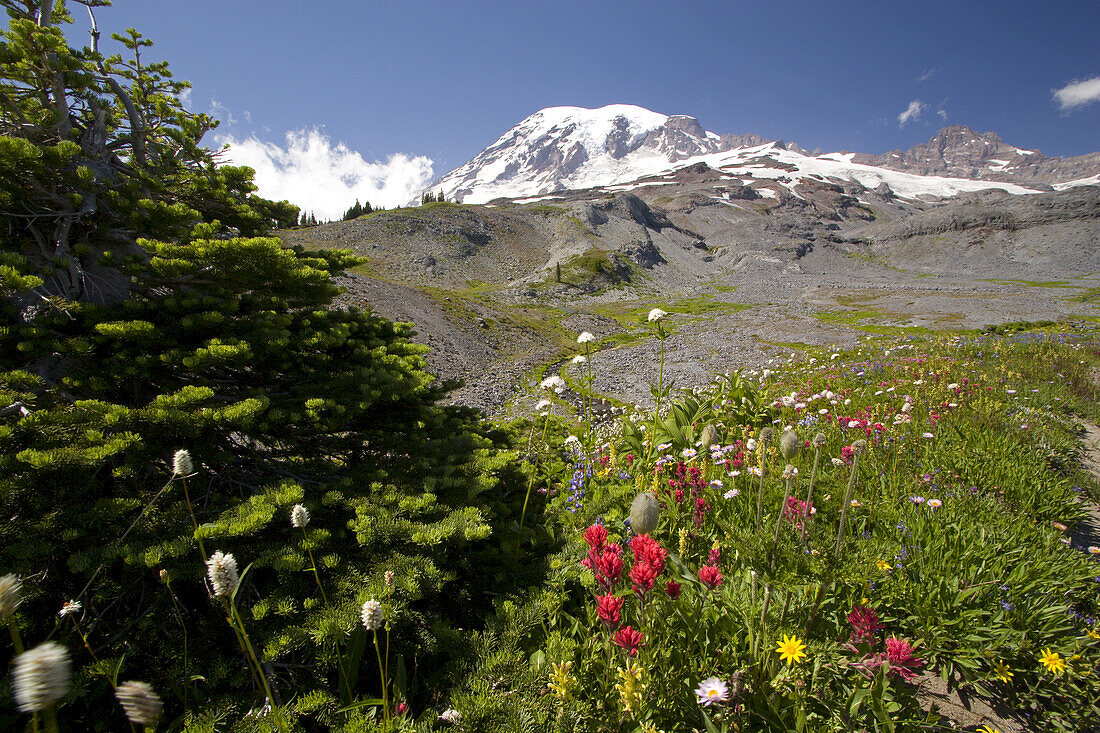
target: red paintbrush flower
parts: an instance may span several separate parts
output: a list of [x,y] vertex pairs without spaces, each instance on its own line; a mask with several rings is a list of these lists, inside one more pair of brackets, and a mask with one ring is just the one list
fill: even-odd
[[701,582],[712,590],[721,585],[722,581],[722,575],[717,566],[704,566],[699,569],[698,575]]
[[599,583],[606,590],[610,590],[621,578],[624,566],[621,547],[616,543],[608,543],[595,562],[595,572]]
[[629,652],[630,656],[636,655],[638,648],[643,643],[643,636],[641,632],[635,630],[630,626],[625,626],[617,631],[613,638],[614,643]]
[[669,553],[661,547],[657,541],[653,539],[647,534],[636,536],[631,542],[630,547],[635,557],[635,564],[646,564],[651,566],[659,573],[663,570]]
[[643,596],[653,589],[657,578],[661,571],[648,563],[637,561],[629,572],[629,577],[632,582],[634,591],[638,596]]
[[913,646],[906,640],[891,636],[886,642],[886,660],[890,665],[889,674],[899,676],[906,681],[910,681],[917,676],[916,670],[923,665],[922,660],[913,657]]
[[621,617],[621,610],[624,600],[619,598],[609,593],[609,594],[597,597],[597,612],[600,620],[610,628],[614,628],[620,623]]
[[682,587],[681,584],[673,581],[668,581],[666,584],[666,593],[670,599],[676,600],[680,596]]
[[608,530],[603,526],[598,524],[594,524],[586,529],[583,536],[590,548],[598,552],[604,548],[608,537]]

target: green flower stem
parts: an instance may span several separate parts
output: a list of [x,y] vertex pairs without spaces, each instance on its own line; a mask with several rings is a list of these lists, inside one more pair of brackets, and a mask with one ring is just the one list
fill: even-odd
[[383,710],[383,714],[385,730],[389,731],[390,715],[390,709],[387,684],[386,675],[386,669],[383,665],[381,653],[379,648],[378,637],[378,632],[376,628],[373,633],[373,638],[379,669],[382,688]]
[[186,478],[181,478],[184,490],[186,503],[193,525],[197,541],[204,563],[209,556],[206,553],[202,539],[197,536],[199,526],[193,508],[188,489],[188,483]]
[[658,337],[660,341],[659,375],[656,393],[656,405],[653,418],[652,432],[648,442],[646,464],[650,464],[656,447],[657,433],[657,428],[660,412],[661,400],[661,396],[663,392],[663,377],[665,354],[665,342],[666,336],[659,320],[657,322]]
[[[520,528],[522,529],[524,522],[530,496],[537,471],[538,463],[538,459],[541,454],[541,450],[536,455],[532,473],[529,482],[521,515]],[[544,425],[542,444],[545,445],[548,432],[548,425],[550,416],[551,408],[547,408]]]
[[760,444],[760,476],[757,505],[756,520],[756,533],[761,532],[762,518],[763,498],[766,467],[767,446],[765,440],[761,439]]
[[773,590],[772,585],[770,583],[766,584],[762,609],[760,620],[759,632],[757,638],[757,653],[761,652],[761,643],[764,636],[766,625],[766,618],[770,605]]
[[189,670],[189,638],[186,623],[184,622],[182,609],[170,585],[170,578],[166,573],[165,580],[166,586],[173,604],[174,610],[182,628],[183,636],[183,667],[184,671],[183,680],[183,698],[184,710],[188,709],[187,704],[188,683],[190,679]]
[[785,482],[785,493],[778,514],[771,552],[770,563],[770,571],[774,572],[775,568],[775,561],[779,538],[785,510],[790,494],[791,484],[792,478],[787,478]]
[[834,561],[839,559],[841,544],[845,529],[847,511],[849,509],[856,476],[858,471],[859,459],[859,452],[853,456],[853,463],[849,481],[844,501],[842,506],[840,522],[834,554]]
[[8,626],[9,633],[13,643],[13,645],[17,654],[22,654],[25,650],[21,637],[13,622],[9,619]]
[[[322,585],[317,566],[308,539],[305,527],[300,527],[303,538],[303,547],[305,547],[311,563],[311,570],[325,606],[331,609],[332,607]],[[338,640],[335,644],[335,650],[337,659],[339,678],[342,681],[345,691],[347,703],[351,701],[352,695]]]
[[58,733],[59,730],[55,707],[54,705],[51,705],[43,711],[43,716],[45,720],[45,728],[48,733]]
[[392,587],[387,587],[387,602],[385,612],[385,629],[386,633],[385,646],[385,655],[384,659],[385,665],[385,670],[388,672],[389,665],[390,637],[392,610],[392,599],[393,591]]
[[801,538],[804,543],[806,540],[814,486],[819,466],[821,451],[819,447],[815,446],[815,456],[806,499],[802,511],[803,518],[802,525]]
[[791,592],[790,588],[785,590],[784,602],[781,611],[777,628],[782,629],[784,625],[791,599]]
[[265,673],[248,635],[242,619],[234,601],[225,598],[225,604],[228,615],[228,620],[237,632],[243,648],[247,656],[257,673],[267,700],[275,716],[277,726],[280,731],[285,731],[285,725],[282,715],[277,706]]

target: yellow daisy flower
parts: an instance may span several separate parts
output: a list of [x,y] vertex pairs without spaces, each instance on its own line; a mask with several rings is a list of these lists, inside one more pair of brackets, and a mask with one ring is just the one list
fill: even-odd
[[877,566],[879,570],[887,570],[891,568],[891,565],[883,560],[879,559],[876,563],[876,567]]
[[1059,675],[1066,670],[1066,663],[1057,652],[1051,652],[1050,647],[1044,649],[1039,661],[1048,671],[1055,675]]
[[987,725],[983,725],[982,727],[978,729],[978,733],[1002,733],[997,729]]
[[1091,639],[1100,639],[1100,633],[1096,629],[1092,629],[1087,632],[1087,637]]
[[1003,661],[995,660],[993,663],[993,675],[1005,683],[1010,683],[1014,675],[1014,674],[1010,669]]
[[795,636],[790,636],[784,635],[782,641],[778,645],[775,651],[779,653],[781,660],[785,661],[790,665],[797,663],[804,657],[807,656],[804,650],[807,646]]

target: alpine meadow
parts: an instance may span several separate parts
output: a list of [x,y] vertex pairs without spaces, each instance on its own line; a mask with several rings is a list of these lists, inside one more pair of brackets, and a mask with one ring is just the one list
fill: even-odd
[[1054,158],[954,124],[913,150],[881,155],[809,152],[790,141],[707,132],[694,118],[621,105],[547,108],[525,119],[464,165],[436,178],[401,205],[334,201],[335,221],[264,196],[257,172],[209,142],[220,122],[188,108],[189,90],[138,29],[108,34],[121,54],[100,52],[110,0],[0,0],[8,18],[0,42],[0,617],[8,633],[0,653],[0,729],[14,731],[341,732],[729,733],[735,731],[1098,731],[1100,714],[1100,153]]

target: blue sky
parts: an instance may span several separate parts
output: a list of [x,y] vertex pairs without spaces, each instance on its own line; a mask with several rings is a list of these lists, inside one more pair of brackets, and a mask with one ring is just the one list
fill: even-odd
[[[480,2],[472,0],[331,0],[321,3],[281,0],[117,0],[96,14],[105,33],[133,26],[156,42],[151,54],[169,61],[176,76],[194,83],[189,106],[224,120],[217,133],[254,157],[267,176],[314,180],[328,199],[361,193],[374,202],[391,205],[427,175],[435,178],[462,164],[527,115],[547,106],[632,103],[666,114],[692,114],[711,132],[750,133],[796,141],[804,147],[877,153],[926,141],[945,123],[995,131],[1009,143],[1055,156],[1100,151],[1100,3],[1091,1],[875,2],[585,0]],[[302,198],[308,182],[280,189]],[[76,32],[86,29],[87,18],[76,13]],[[1057,98],[1055,92],[1075,82],[1083,82]]]

